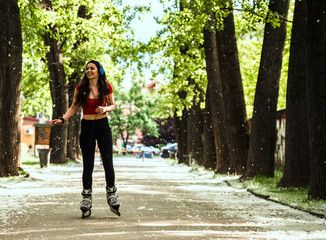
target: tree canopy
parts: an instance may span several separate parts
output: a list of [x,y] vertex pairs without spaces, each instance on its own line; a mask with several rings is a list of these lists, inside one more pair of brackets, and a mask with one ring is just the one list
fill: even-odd
[[[166,83],[162,89],[162,93],[165,97],[166,101],[162,106],[163,110],[169,109],[169,114],[176,112],[177,116],[182,115],[182,109],[191,107],[194,96],[198,102],[201,94],[206,91],[207,82],[207,78],[205,69],[206,65],[204,59],[202,29],[207,25],[210,18],[208,11],[213,11],[216,17],[216,22],[218,29],[223,29],[223,25],[222,21],[223,17],[228,15],[231,9],[235,10],[235,23],[239,53],[239,57],[244,88],[246,99],[246,103],[248,116],[252,116],[254,93],[257,79],[263,36],[264,22],[271,22],[274,27],[278,27],[281,21],[276,14],[268,10],[268,1],[233,1],[233,5],[228,1],[187,1],[179,1],[180,7],[173,1],[162,1],[165,5],[163,18],[156,21],[165,28],[158,32],[157,38],[153,38],[147,46],[147,51],[151,53],[159,53],[150,60],[152,64],[156,64],[160,66],[157,73],[164,73]],[[288,37],[285,50],[284,65],[282,69],[282,75],[278,108],[281,109],[285,107],[285,100],[287,68],[290,37]],[[194,84],[189,84],[189,78],[190,76],[200,88],[194,89]],[[179,92],[187,92],[186,98],[180,98]],[[184,50],[188,54],[181,54]],[[203,101],[200,107],[204,108]],[[291,32],[291,27],[287,30]]]
[[[46,7],[45,1],[29,0],[23,0],[19,2],[21,17],[24,49],[23,68],[22,89],[25,100],[23,107],[23,113],[31,115],[38,113],[41,109],[45,109],[48,115],[51,115],[51,101],[49,88],[45,86],[49,83],[49,74],[45,62],[45,55],[48,50],[44,43],[43,37],[46,32],[50,32],[51,36],[60,42],[60,49],[63,56],[61,60],[64,64],[64,70],[68,81],[69,76],[73,73],[79,73],[80,78],[84,71],[86,62],[92,59],[99,60],[108,72],[108,80],[115,86],[120,85],[126,70],[134,61],[138,61],[140,58],[137,53],[138,47],[133,40],[133,32],[130,28],[130,22],[136,17],[138,13],[148,11],[148,7],[138,6],[132,8],[129,6],[122,7],[121,2],[117,1],[81,1],[77,0],[71,1],[51,1],[53,8],[50,12]],[[51,31],[50,26],[56,26],[56,32]]]
[[146,89],[142,83],[136,82],[134,81],[130,89],[128,90],[121,89],[121,88],[116,91],[116,101],[116,110],[110,113],[110,122],[114,138],[122,138],[126,146],[129,138],[136,133],[136,129],[140,129],[144,133],[148,135],[158,137],[157,127],[157,123],[155,122],[155,118],[154,113],[157,102],[156,98]]

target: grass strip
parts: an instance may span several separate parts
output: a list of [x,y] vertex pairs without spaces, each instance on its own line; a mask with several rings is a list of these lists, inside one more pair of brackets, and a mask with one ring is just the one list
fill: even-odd
[[247,189],[254,194],[260,195],[264,198],[277,202],[279,202],[297,209],[300,209],[311,213],[317,216],[325,218],[326,216],[326,200],[311,199],[308,195],[309,188],[296,188],[292,187],[290,188],[278,187],[277,185],[282,177],[282,171],[275,171],[275,175],[273,178],[269,178],[262,176],[255,176],[254,178],[244,181],[239,181],[239,179],[232,179],[227,181],[234,187],[243,188]]

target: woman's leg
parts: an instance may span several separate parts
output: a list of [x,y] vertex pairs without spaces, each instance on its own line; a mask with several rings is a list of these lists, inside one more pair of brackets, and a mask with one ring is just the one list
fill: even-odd
[[86,189],[92,189],[92,177],[94,166],[95,143],[94,127],[95,121],[89,120],[84,120],[83,118],[81,125],[80,146],[82,151],[83,161],[83,176],[82,174],[83,188]]
[[115,194],[117,190],[115,186],[115,174],[113,164],[112,141],[112,135],[110,127],[107,118],[102,119],[97,121],[101,122],[98,124],[97,133],[97,138],[98,144],[102,158],[103,166],[104,166],[106,182],[107,202],[110,207],[110,210],[117,215],[120,216],[119,207],[120,209],[120,204],[117,200],[118,197]]
[[96,126],[97,134],[97,138],[98,144],[102,158],[103,166],[104,166],[106,182],[107,186],[105,187],[113,187],[115,184],[115,173],[113,163],[112,142],[112,136],[111,129],[108,122],[107,118],[97,120],[101,123]]

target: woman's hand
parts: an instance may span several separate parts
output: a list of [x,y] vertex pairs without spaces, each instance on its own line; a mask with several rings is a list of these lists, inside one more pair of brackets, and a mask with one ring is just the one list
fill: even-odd
[[58,125],[64,124],[62,123],[64,122],[60,119],[55,119],[51,121],[51,126]]
[[98,106],[95,111],[97,114],[105,114],[106,112],[106,107],[100,106]]

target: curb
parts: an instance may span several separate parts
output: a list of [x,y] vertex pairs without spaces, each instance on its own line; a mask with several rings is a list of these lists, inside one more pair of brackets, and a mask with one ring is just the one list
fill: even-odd
[[[318,213],[307,210],[294,206],[291,205],[280,201],[272,198],[268,195],[261,194],[254,191],[253,189],[247,188],[246,190],[255,196],[266,200],[269,201],[277,203],[291,208],[305,212],[317,217],[324,219],[326,219],[326,216],[323,214]],[[237,188],[239,187],[234,187],[228,180],[224,180],[225,183],[229,186],[233,188]]]

